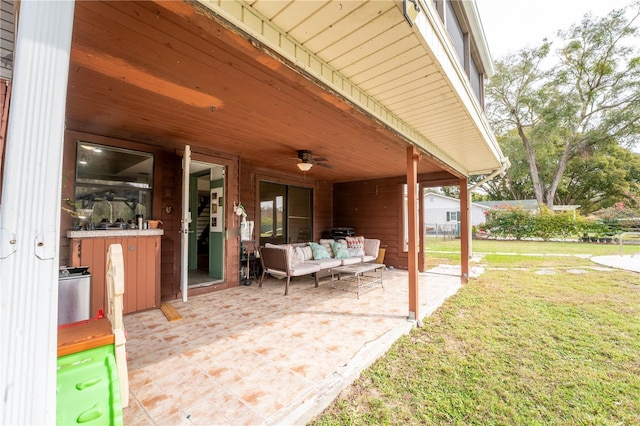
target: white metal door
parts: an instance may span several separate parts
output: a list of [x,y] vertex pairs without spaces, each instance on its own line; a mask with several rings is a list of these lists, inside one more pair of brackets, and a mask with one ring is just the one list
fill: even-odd
[[183,302],[187,302],[188,288],[188,268],[189,236],[189,226],[192,220],[189,208],[189,189],[190,167],[191,157],[190,150],[190,146],[186,144],[183,159],[182,193],[182,206],[181,231],[181,267],[180,271],[181,277],[181,284],[182,298]]

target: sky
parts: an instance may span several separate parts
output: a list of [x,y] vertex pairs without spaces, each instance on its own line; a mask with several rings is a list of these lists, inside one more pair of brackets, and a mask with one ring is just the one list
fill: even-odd
[[601,17],[607,15],[611,10],[621,8],[630,4],[634,0],[477,0],[477,5],[491,54],[494,60],[502,57],[511,52],[516,52],[522,48],[538,46],[545,37],[553,39],[557,30],[564,30],[569,28],[572,24],[580,22],[585,13],[590,12],[595,16]]
[[[503,57],[510,52],[514,53],[525,47],[539,46],[545,37],[553,39],[558,30],[567,30],[572,24],[580,22],[586,13],[591,12],[593,16],[602,17],[608,14],[611,10],[625,7],[633,3],[633,0],[476,0],[478,9],[491,55],[494,60]],[[633,148],[634,152],[640,153],[640,142]]]

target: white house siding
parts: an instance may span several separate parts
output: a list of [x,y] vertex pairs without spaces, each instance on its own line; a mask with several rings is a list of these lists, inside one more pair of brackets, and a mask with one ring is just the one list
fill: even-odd
[[[460,211],[460,204],[459,200],[437,194],[426,194],[424,202],[425,216],[425,223],[427,226],[436,224],[439,225],[450,223],[454,223],[457,221],[448,221],[447,212],[456,212]],[[471,210],[471,225],[474,226],[485,223],[485,216],[484,211],[488,210],[488,208],[472,203]]]
[[11,80],[13,68],[14,36],[14,12],[13,1],[5,0],[0,0],[0,78],[6,80]]

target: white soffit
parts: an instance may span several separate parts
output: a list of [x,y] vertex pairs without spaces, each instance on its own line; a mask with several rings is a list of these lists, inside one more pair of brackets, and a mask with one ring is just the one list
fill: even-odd
[[255,0],[246,2],[217,0],[198,0],[205,6],[287,59],[425,150],[465,175],[479,174],[497,169],[501,166],[502,153],[458,60],[452,45],[431,1],[420,1],[421,10],[412,26],[404,19],[401,0],[340,1],[320,0]]

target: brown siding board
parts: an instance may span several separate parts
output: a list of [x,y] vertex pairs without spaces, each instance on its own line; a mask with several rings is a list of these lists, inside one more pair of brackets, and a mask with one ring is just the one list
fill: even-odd
[[382,245],[387,246],[385,257],[385,264],[397,267],[406,267],[406,261],[402,261],[398,254],[398,229],[400,225],[398,211],[398,197],[402,180],[398,178],[340,183],[334,184],[334,223],[338,226],[351,226],[355,228],[356,234],[371,238],[380,239]]

